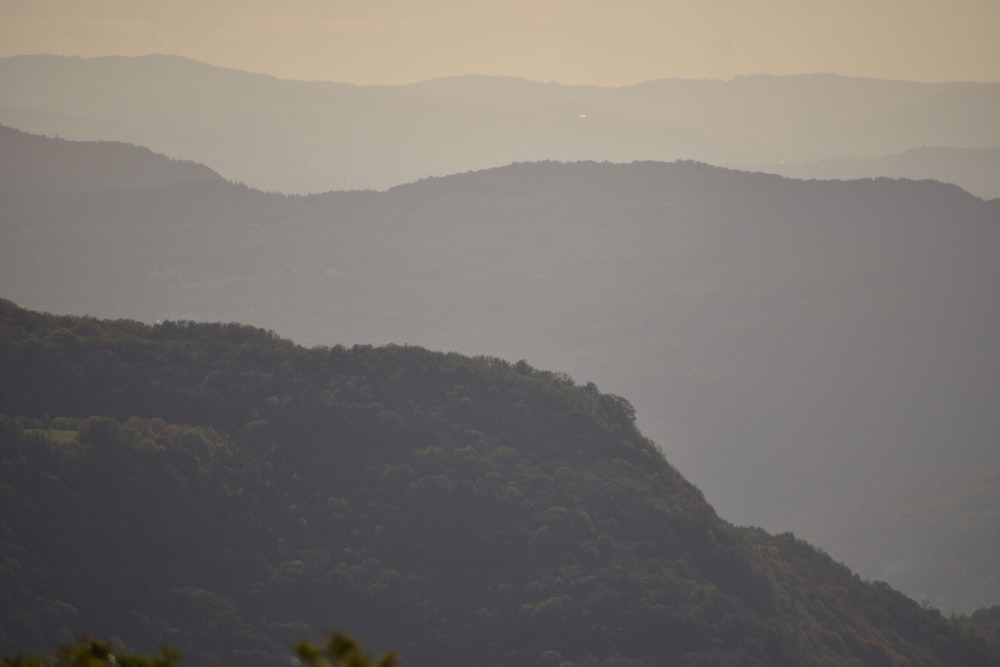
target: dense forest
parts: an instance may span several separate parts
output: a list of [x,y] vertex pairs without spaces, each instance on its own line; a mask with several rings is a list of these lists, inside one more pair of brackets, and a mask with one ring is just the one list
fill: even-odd
[[246,667],[285,661],[294,642],[333,628],[349,630],[378,652],[394,649],[411,665],[778,665],[997,665],[995,609],[969,619],[947,618],[883,584],[865,581],[796,536],[735,527],[719,518],[704,498],[637,429],[629,401],[527,363],[431,352],[415,346],[302,348],[265,330],[239,325],[167,321],[156,325],[37,313],[2,300],[0,311],[0,491],[4,508],[0,531],[0,652],[43,651],[83,633],[149,652],[165,641],[198,665],[217,660]]

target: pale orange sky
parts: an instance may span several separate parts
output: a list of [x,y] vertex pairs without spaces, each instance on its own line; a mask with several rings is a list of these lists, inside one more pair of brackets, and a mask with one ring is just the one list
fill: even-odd
[[496,74],[573,84],[623,85],[667,77],[727,79],[741,74],[830,72],[847,75],[926,81],[1000,81],[1000,0],[587,0],[509,0],[489,3],[473,0],[0,0],[0,56],[33,53],[84,55],[171,53],[223,66],[297,79],[317,79],[359,83],[402,83],[455,74]]

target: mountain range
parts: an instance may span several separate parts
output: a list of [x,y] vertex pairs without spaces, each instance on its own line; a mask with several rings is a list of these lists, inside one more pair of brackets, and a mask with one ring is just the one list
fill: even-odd
[[0,59],[0,123],[32,132],[74,139],[123,141],[147,147],[174,158],[198,161],[234,180],[268,191],[304,193],[389,187],[424,178],[527,161],[614,161],[691,159],[718,165],[804,177],[854,178],[872,176],[927,178],[956,183],[981,198],[1000,198],[1000,83],[922,83],[817,75],[739,77],[728,81],[658,80],[621,88],[561,85],[500,77],[454,77],[396,86],[358,86],[327,82],[302,82],[220,68],[173,56],[78,58],[58,56],[18,56]]
[[306,197],[269,194],[236,184],[199,165],[169,159],[130,145],[58,140],[5,129],[0,134],[0,281],[7,297],[34,309],[147,321],[201,320],[243,322],[269,329],[305,345],[404,344],[532,361],[630,398],[643,430],[730,522],[794,531],[870,577],[885,580],[916,598],[950,610],[969,611],[1000,599],[998,473],[1000,304],[994,294],[1000,279],[1000,200],[983,201],[950,184],[911,180],[803,181],[694,163],[527,163],[418,181],[381,192],[334,192]]

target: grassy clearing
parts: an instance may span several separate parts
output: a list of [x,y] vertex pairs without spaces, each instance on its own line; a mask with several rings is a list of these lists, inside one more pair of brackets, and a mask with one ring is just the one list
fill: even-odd
[[73,430],[45,429],[26,429],[25,433],[40,434],[53,443],[66,444],[76,442],[77,438],[77,432]]

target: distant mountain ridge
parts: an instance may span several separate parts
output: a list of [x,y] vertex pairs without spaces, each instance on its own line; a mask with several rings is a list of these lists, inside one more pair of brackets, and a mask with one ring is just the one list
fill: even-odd
[[757,166],[758,170],[795,178],[848,179],[881,177],[940,180],[959,184],[970,193],[983,198],[998,198],[996,184],[1000,182],[1000,148],[954,148],[925,146],[910,149],[902,153],[869,159],[851,158],[818,160],[814,162]]
[[[305,344],[402,343],[544,363],[632,398],[644,429],[729,519],[806,535],[869,576],[886,579],[919,599],[962,611],[997,600],[998,519],[978,508],[1000,508],[996,442],[1000,322],[997,301],[1000,201],[981,201],[951,184],[908,180],[800,181],[691,163],[532,163],[430,179],[378,192],[336,192],[306,198],[267,194],[215,178],[117,190],[117,168],[95,169],[58,153],[100,148],[30,136],[50,159],[50,176],[36,169],[33,189],[0,179],[0,284],[17,301],[44,310],[137,318],[245,321],[281,332]],[[912,513],[923,501],[919,484],[939,484],[956,499],[945,513]],[[66,164],[106,175],[108,186],[74,192]],[[0,148],[1,173],[17,173],[17,153]],[[955,549],[925,549],[925,535]],[[942,564],[963,557],[964,571]]]
[[220,183],[225,181],[220,175],[204,166],[190,161],[176,160],[154,153],[149,149],[119,142],[78,142],[55,138],[48,142],[41,143],[32,135],[0,124],[0,143],[7,155],[0,165],[0,178],[6,188],[31,189],[38,186],[49,188],[55,186],[66,191],[127,190],[152,187],[156,188],[179,183]]
[[[401,86],[361,86],[324,82],[299,82],[219,68],[173,56],[74,58],[55,56],[21,56],[0,59],[0,123],[33,132],[77,139],[118,140],[145,146],[169,156],[204,163],[227,178],[266,190],[302,193],[389,187],[414,180],[523,161],[614,161],[691,159],[729,167],[750,168],[781,163],[808,165],[819,160],[877,158],[924,146],[978,149],[1000,147],[1000,84],[898,82],[822,75],[740,77],[729,81],[661,80],[620,88],[547,84],[502,77],[454,77]],[[1000,186],[991,185],[997,165],[992,156],[986,166],[935,161],[923,176],[960,184],[984,198],[1000,197]],[[846,170],[844,178],[867,175]]]

